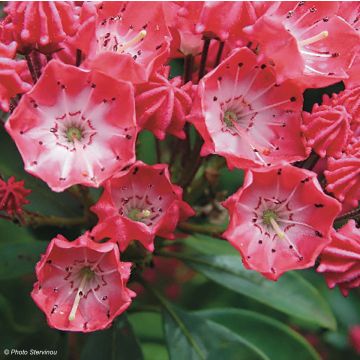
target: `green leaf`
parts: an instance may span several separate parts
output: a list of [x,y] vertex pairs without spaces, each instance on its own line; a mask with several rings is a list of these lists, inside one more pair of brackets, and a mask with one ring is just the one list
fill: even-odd
[[149,342],[158,342],[160,343],[164,341],[164,336],[162,324],[162,320],[161,316],[159,312],[155,312],[141,311],[128,315],[129,322],[130,322],[134,331],[141,341],[142,340]]
[[317,326],[324,327],[332,330],[336,329],[336,321],[328,303],[316,288],[309,282],[304,279],[299,273],[293,272],[287,272],[276,282],[269,281],[257,272],[245,269],[242,264],[239,254],[228,242],[205,235],[195,234],[196,235],[187,237],[184,242],[194,252],[191,254],[180,255],[187,264],[195,270],[201,273],[211,280],[236,292],[242,294],[296,318],[304,320]]
[[219,171],[220,176],[219,179],[219,188],[222,189],[226,190],[228,195],[232,194],[236,191],[242,186],[244,178],[244,171],[240,169],[234,169],[230,171],[226,166]]
[[153,134],[149,131],[145,130],[143,130],[138,135],[136,151],[137,159],[142,161],[150,165],[152,165],[156,163],[157,162],[155,148],[155,138]]
[[197,252],[208,255],[219,255],[217,254],[228,255],[239,256],[239,254],[233,246],[231,246],[229,242],[221,239],[216,239],[212,237],[206,235],[200,234],[195,234],[188,237],[181,242],[191,248]]
[[172,256],[184,261],[186,264],[209,279],[231,290],[249,297],[280,311],[318,326],[332,329],[336,329],[336,321],[332,313],[328,304],[317,290],[308,282],[295,272],[289,272],[283,275],[277,282],[269,281],[257,272],[248,270],[243,267],[240,256],[228,255],[220,255],[227,245],[221,245],[222,241],[213,239],[206,245],[206,238],[202,236],[202,245],[203,253],[209,253],[208,249],[211,245],[214,251],[214,241],[219,241],[218,250],[217,255],[208,255],[172,253],[167,252],[163,253],[166,256]]
[[211,321],[205,320],[199,316],[185,312],[166,303],[163,309],[163,315],[165,335],[168,346],[169,353],[171,360],[203,360],[208,359],[218,360],[219,358],[226,359],[245,359],[249,360],[262,359],[266,359],[270,360],[263,352],[253,346],[241,337],[222,326]]
[[0,246],[1,261],[0,262],[0,280],[15,278],[27,274],[34,273],[34,269],[35,265],[40,259],[40,254],[44,252],[48,244],[44,242],[33,241],[31,242],[23,242],[1,243]]
[[103,331],[96,332],[87,336],[87,340],[83,349],[81,356],[81,360],[96,360],[100,359],[115,360],[143,360],[143,355],[139,343],[125,314],[123,314],[110,329]]
[[170,78],[171,78],[182,75],[184,70],[184,62],[182,58],[177,58],[179,59],[174,59],[170,61]]
[[169,358],[167,350],[165,346],[155,343],[144,343],[142,344],[142,348],[144,355],[144,360],[169,360]]
[[229,329],[242,337],[259,349],[271,359],[282,360],[286,360],[290,359],[295,360],[314,359],[319,360],[320,357],[304,338],[296,332],[279,322],[269,317],[245,310],[229,309],[216,309],[196,312],[203,318],[211,320]]
[[0,218],[0,234],[2,235],[0,239],[0,244],[3,243],[7,243],[15,241],[24,242],[34,241],[35,239],[31,233],[30,233],[28,228],[22,227],[21,226],[10,221],[6,220]]
[[25,325],[19,324],[15,321],[12,307],[10,305],[8,300],[1,294],[0,295],[0,317],[4,323],[8,325],[10,329],[16,332],[26,334],[35,332],[37,329],[34,327],[27,326]]
[[53,192],[44,182],[30,175],[24,171],[23,162],[15,144],[5,130],[1,126],[0,131],[0,154],[4,154],[0,158],[0,174],[6,178],[14,175],[16,180],[25,180],[25,187],[32,190],[32,193],[26,198],[30,200],[30,204],[25,206],[27,209],[47,215],[66,216],[72,216],[80,215],[82,211],[79,202],[72,196],[68,192],[58,193]]

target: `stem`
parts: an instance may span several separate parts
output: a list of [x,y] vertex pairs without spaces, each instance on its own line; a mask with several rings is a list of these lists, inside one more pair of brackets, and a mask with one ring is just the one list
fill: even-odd
[[216,56],[216,60],[214,66],[214,68],[218,66],[221,60],[222,53],[224,48],[224,41],[220,41],[219,44],[218,51]]
[[46,54],[47,63],[48,61],[49,63],[52,59],[52,53],[50,53]]
[[76,52],[76,61],[75,66],[79,67],[81,65],[82,59],[82,51],[79,49],[77,49]]
[[31,59],[30,54],[31,53],[27,53],[26,55],[25,53],[25,58],[27,62],[28,68],[32,78],[34,85],[37,81],[37,76]]
[[41,75],[42,64],[41,63],[41,57],[40,59],[41,54],[37,51],[35,50],[31,53],[32,61],[34,69],[37,79],[39,79]]
[[29,226],[35,227],[42,226],[49,226],[66,227],[70,227],[80,225],[84,225],[87,223],[87,219],[85,216],[79,217],[69,218],[54,216],[46,216],[26,211],[25,215],[26,219],[25,223]]
[[14,111],[18,104],[18,100],[14,97],[10,99],[10,113],[12,113]]
[[204,43],[202,52],[200,64],[199,71],[199,81],[205,74],[206,63],[211,39],[211,38],[204,37]]
[[343,215],[335,219],[335,223],[337,224],[341,224],[342,222],[351,219],[355,219],[353,220],[359,221],[360,219],[360,208],[358,208]]
[[312,151],[309,157],[301,163],[301,167],[306,169],[311,170],[313,169],[320,158],[314,151]]
[[203,143],[202,139],[199,137],[197,137],[193,152],[191,155],[192,158],[196,158],[194,162],[188,161],[189,166],[188,168],[184,170],[182,179],[180,179],[180,185],[185,189],[190,185],[198,170],[202,163],[202,158],[200,155],[201,148]]
[[192,232],[199,233],[209,235],[219,235],[225,231],[227,227],[208,224],[206,225],[192,223],[184,222],[178,225],[179,229],[188,233],[194,233]]
[[183,78],[184,84],[191,80],[192,79],[192,75],[194,60],[193,55],[189,54],[190,55],[186,55],[184,62],[184,71]]

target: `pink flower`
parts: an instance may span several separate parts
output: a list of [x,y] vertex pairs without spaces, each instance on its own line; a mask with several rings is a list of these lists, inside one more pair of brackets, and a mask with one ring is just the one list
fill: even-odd
[[335,2],[318,2],[314,3],[301,1],[297,3],[289,2],[279,2],[277,9],[272,8],[253,25],[246,28],[245,30],[252,41],[259,43],[260,49],[267,57],[272,58],[276,65],[277,71],[282,78],[295,78],[302,82],[308,87],[322,87],[338,81],[347,78],[346,72],[359,48],[359,34],[344,20],[336,15],[339,5]]
[[105,180],[121,169],[135,160],[135,145],[136,135],[134,101],[133,91],[131,85],[114,79],[95,71],[87,71],[55,61],[51,61],[44,70],[43,74],[32,90],[23,97],[18,106],[6,124],[6,128],[16,144],[23,158],[26,171],[42,179],[55,191],[61,191],[75,184],[83,184],[89,186],[97,187]]
[[182,221],[195,213],[188,204],[182,200],[182,189],[171,183],[167,165],[161,164],[150,166],[138,161],[127,170],[113,177],[104,184],[105,190],[98,202],[91,208],[99,217],[99,226],[96,233],[96,237],[111,237],[119,243],[120,251],[124,251],[132,240],[139,240],[149,252],[154,250],[154,236],[159,236],[172,239],[174,237],[173,233],[179,221]]
[[357,86],[350,89],[346,89],[338,94],[333,94],[331,98],[324,96],[324,101],[323,103],[327,105],[334,106],[340,105],[346,108],[347,113],[351,116],[350,122],[350,126],[353,131],[360,127],[360,86]]
[[140,128],[147,129],[153,132],[155,136],[162,140],[165,136],[167,132],[182,139],[186,138],[183,129],[186,118],[190,111],[192,103],[191,97],[189,94],[192,85],[191,82],[183,85],[180,77],[178,77],[168,80],[170,67],[164,67],[158,72],[153,74],[148,83],[143,83],[136,86],[136,96],[135,101],[136,105],[137,123]]
[[357,354],[360,354],[360,325],[355,325],[351,327],[349,331],[349,339],[350,343],[354,349]]
[[351,134],[350,125],[352,118],[345,107],[341,105],[333,106],[315,104],[311,114],[304,112],[302,129],[307,140],[307,145],[313,148],[320,157],[331,156],[336,158],[340,157],[347,144],[347,142]]
[[235,52],[201,80],[198,87],[198,95],[195,101],[193,113],[190,118],[205,141],[202,151],[202,155],[217,154],[226,158],[229,167],[246,168],[285,164],[306,158],[306,153],[300,128],[302,97],[301,90],[292,81],[286,81],[280,84],[276,83],[276,76],[271,66],[266,62],[261,62],[253,52],[246,48],[242,48]]
[[16,48],[17,46],[15,42],[13,42],[8,45],[0,43],[0,109],[5,112],[9,112],[10,99],[16,95],[24,93],[31,89],[31,85],[24,81],[22,77],[22,72],[26,70],[27,68],[26,62],[22,60],[17,60],[13,59],[16,54]]
[[17,41],[24,52],[29,47],[43,48],[48,46],[55,45],[64,39],[68,35],[73,35],[76,30],[78,18],[76,14],[75,7],[72,2],[56,1],[49,2],[31,1],[10,1],[4,10],[8,15],[6,22],[5,29],[7,32],[11,32],[13,39]]
[[135,83],[147,81],[151,73],[166,61],[169,53],[170,34],[164,20],[161,2],[103,2],[97,5],[97,14],[78,36],[78,47],[84,51],[88,58],[83,65],[103,72],[113,77],[131,81]]
[[21,208],[30,202],[26,198],[31,192],[31,190],[24,188],[24,180],[18,181],[16,182],[14,176],[11,176],[7,182],[0,178],[0,210],[5,211],[8,215],[12,217],[15,215],[21,216],[23,210]]
[[269,279],[276,280],[285,272],[290,270],[307,268],[314,265],[316,258],[324,247],[329,243],[333,221],[341,209],[340,204],[334,199],[324,194],[316,178],[316,173],[290,166],[272,169],[266,172],[257,172],[247,171],[243,186],[222,204],[228,209],[230,216],[230,224],[223,236],[240,252],[245,267],[259,272]]
[[360,286],[360,230],[357,228],[354,220],[350,220],[347,224],[337,231],[333,231],[331,236],[332,240],[330,244],[322,251],[320,264],[316,271],[324,274],[327,283],[330,289],[338,285],[343,295],[347,296],[350,289]]
[[127,309],[136,294],[126,287],[130,275],[131,263],[119,261],[119,251],[115,243],[109,242],[101,244],[96,243],[90,239],[89,231],[83,235],[71,242],[59,235],[50,242],[46,252],[36,266],[36,275],[38,280],[35,284],[31,296],[38,306],[46,315],[49,326],[60,330],[88,332],[104,329],[110,326],[113,320]]
[[348,204],[352,207],[357,207],[360,197],[360,151],[357,154],[351,155],[344,154],[341,158],[337,159],[331,158],[328,159],[327,169],[324,173],[327,183],[326,190],[333,194],[340,202]]

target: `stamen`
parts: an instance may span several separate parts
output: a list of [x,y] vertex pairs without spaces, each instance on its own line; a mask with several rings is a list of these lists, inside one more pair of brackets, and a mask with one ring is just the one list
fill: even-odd
[[285,234],[280,227],[276,221],[273,217],[270,217],[269,220],[273,228],[277,235],[280,239],[284,239],[285,238]]
[[127,42],[120,44],[119,45],[118,51],[121,52],[122,52],[135,45],[141,41],[143,39],[144,39],[147,34],[147,31],[143,29],[133,38]]
[[323,31],[318,34],[314,36],[304,40],[301,40],[299,43],[300,46],[304,46],[309,45],[324,39],[329,35],[328,31]]

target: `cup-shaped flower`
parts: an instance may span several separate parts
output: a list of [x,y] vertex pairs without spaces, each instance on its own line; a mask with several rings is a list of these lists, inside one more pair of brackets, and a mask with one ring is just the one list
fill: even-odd
[[290,166],[280,168],[275,168],[265,172],[253,172],[249,170],[246,174],[243,186],[233,195],[224,202],[224,206],[228,209],[230,216],[230,224],[223,236],[240,252],[245,267],[259,272],[269,279],[276,280],[285,272],[290,270],[307,268],[313,266],[317,257],[323,249],[330,241],[330,233],[334,219],[341,210],[340,202],[324,194],[314,172]]
[[22,156],[25,166],[25,170],[43,180],[55,191],[61,191],[75,184],[97,187],[116,172],[134,161],[135,155],[136,127],[134,97],[132,85],[126,82],[118,81],[99,72],[83,70],[73,66],[63,64],[53,60],[46,67],[40,79],[28,94],[24,96],[6,124],[6,128],[16,144]]
[[320,259],[320,264],[316,270],[324,275],[329,288],[333,288],[338,285],[343,295],[346,297],[351,289],[360,286],[360,229],[356,227],[355,220],[351,220],[337,231],[333,230],[331,237],[331,243],[322,251]]
[[46,315],[49,326],[60,330],[88,332],[104,329],[110,326],[115,317],[124,312],[130,304],[135,293],[126,287],[130,275],[131,263],[120,261],[118,246],[112,242],[99,244],[91,240],[90,234],[88,232],[71,242],[59,235],[50,242],[46,252],[36,266],[37,281],[31,294],[32,298],[38,306]]
[[306,158],[306,151],[300,128],[302,101],[302,93],[295,83],[288,81],[278,84],[275,72],[267,62],[261,62],[255,54],[247,48],[241,48],[230,56],[215,69],[206,75],[199,83],[197,96],[194,102],[194,109],[188,120],[192,121],[204,140],[202,155],[211,153],[220,155],[226,158],[229,167],[248,168],[263,167],[281,165]]
[[188,204],[182,200],[182,189],[171,183],[167,165],[163,164],[158,164],[151,166],[138,161],[127,170],[120,173],[110,179],[104,184],[105,190],[98,202],[92,208],[99,218],[99,224],[97,228],[97,237],[109,237],[118,242],[121,251],[125,250],[132,240],[139,240],[148,251],[154,251],[154,239],[156,235],[170,239],[174,238],[174,231],[178,223],[195,214]]
[[92,18],[88,25],[77,35],[77,46],[88,56],[84,66],[99,70],[111,76],[136,83],[147,81],[150,74],[166,61],[168,56],[171,37],[165,21],[161,2],[105,2],[97,4],[96,16]]
[[359,49],[359,34],[343,19],[336,15],[339,6],[338,2],[288,2],[277,2],[277,6],[270,9],[253,25],[244,29],[252,41],[259,45],[261,51],[274,61],[278,74],[282,78],[295,78],[308,87],[322,87],[347,78],[347,71]]

